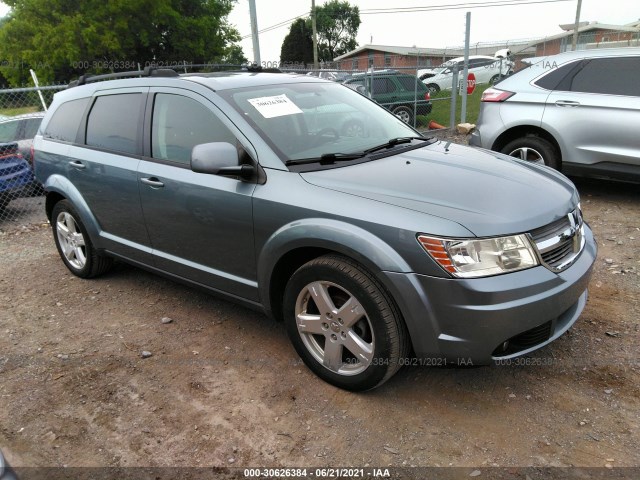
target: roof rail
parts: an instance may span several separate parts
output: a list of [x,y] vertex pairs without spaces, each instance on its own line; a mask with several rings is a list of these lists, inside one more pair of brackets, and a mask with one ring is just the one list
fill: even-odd
[[254,63],[255,64],[251,64],[243,65],[241,68],[242,71],[245,71],[253,73],[282,73],[282,71],[278,68],[265,68]]
[[95,75],[87,74],[81,76],[76,80],[69,83],[68,88],[74,87],[90,83],[107,80],[123,78],[144,77],[178,77],[179,75],[175,70],[167,68],[162,68],[147,66],[142,70]]

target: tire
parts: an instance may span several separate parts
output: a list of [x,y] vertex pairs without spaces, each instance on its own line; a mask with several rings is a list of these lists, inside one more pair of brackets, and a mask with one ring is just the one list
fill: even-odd
[[392,112],[395,115],[406,124],[411,125],[413,124],[413,110],[406,106],[399,106],[394,108]]
[[492,85],[496,84],[501,78],[500,79],[500,75],[495,75],[491,77],[489,81],[489,84]]
[[530,134],[511,141],[502,148],[500,152],[514,157],[534,163],[546,165],[557,170],[560,170],[560,159],[556,148],[550,142],[543,138],[536,135]]
[[432,84],[427,84],[427,88],[428,88],[430,93],[433,94],[435,94],[439,92],[440,91],[440,87],[436,84]]
[[100,255],[93,246],[90,238],[76,210],[68,200],[60,200],[54,207],[52,211],[51,222],[55,243],[61,258],[69,270],[75,275],[82,278],[91,278],[103,274],[111,268],[113,262],[111,258]]
[[295,349],[310,370],[330,384],[350,391],[363,391],[377,387],[393,376],[402,364],[408,353],[408,344],[406,328],[397,307],[387,292],[369,272],[352,260],[336,255],[326,255],[310,261],[298,269],[289,280],[284,295],[284,317],[288,335]]

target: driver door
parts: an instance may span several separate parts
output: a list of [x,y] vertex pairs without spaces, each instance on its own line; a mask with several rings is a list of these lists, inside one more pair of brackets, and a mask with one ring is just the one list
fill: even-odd
[[151,241],[156,266],[162,270],[205,286],[254,301],[258,301],[253,233],[252,195],[257,184],[244,182],[238,179],[193,172],[190,167],[191,150],[195,145],[213,142],[227,142],[237,146],[240,134],[212,103],[198,94],[182,90],[157,88],[150,91],[149,99],[151,112],[147,119],[145,134],[145,157],[139,164],[138,178],[144,218]]

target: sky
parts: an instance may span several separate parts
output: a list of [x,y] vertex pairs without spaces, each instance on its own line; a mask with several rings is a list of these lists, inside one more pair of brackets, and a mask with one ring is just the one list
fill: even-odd
[[[557,1],[553,3],[505,6],[480,8],[465,8],[403,13],[367,14],[363,11],[379,8],[391,8],[459,5],[496,3],[485,0],[394,0],[349,0],[352,5],[358,5],[361,10],[361,23],[357,37],[358,45],[369,44],[441,48],[461,46],[464,42],[466,12],[471,11],[471,43],[535,38],[554,35],[561,32],[560,24],[574,23],[575,19],[577,0]],[[621,25],[640,19],[640,2],[636,0],[582,0],[581,21],[593,21]],[[258,30],[264,29],[309,12],[312,0],[256,0]],[[241,43],[245,56],[254,61],[250,24],[249,0],[237,0],[236,6],[229,17],[230,23],[236,26],[242,36],[248,36]],[[259,34],[261,62],[279,62],[281,43],[290,29],[287,25]],[[8,8],[0,1],[0,16],[6,14]],[[496,0],[502,2],[516,3],[531,0]],[[316,6],[324,4],[327,0],[316,0]]]
[[[367,14],[361,13],[361,23],[357,37],[358,45],[370,44],[431,48],[457,47],[464,44],[466,11],[471,11],[470,34],[471,42],[481,42],[537,38],[561,33],[560,24],[575,23],[577,0],[570,0],[553,3],[477,8],[466,8],[405,13]],[[640,0],[582,0],[581,21],[595,21],[620,25],[640,19]],[[257,15],[258,31],[310,11],[311,0],[255,0]],[[360,10],[382,8],[418,7],[472,3],[494,3],[487,0],[397,0],[349,0],[350,4],[359,6]],[[245,56],[254,61],[248,0],[237,0],[237,4],[229,18],[243,36],[250,36],[241,43]],[[289,25],[259,34],[261,62],[275,62],[279,60],[282,42],[289,30]],[[324,4],[327,0],[316,0],[316,6]],[[524,0],[510,0],[514,3]]]

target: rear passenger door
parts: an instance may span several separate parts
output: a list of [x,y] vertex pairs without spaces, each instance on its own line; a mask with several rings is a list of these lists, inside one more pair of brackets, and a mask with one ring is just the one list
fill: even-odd
[[244,182],[239,179],[192,172],[190,166],[191,150],[195,145],[213,142],[227,142],[239,147],[248,143],[231,122],[205,97],[185,89],[155,88],[150,91],[145,131],[145,158],[139,165],[138,179],[145,221],[151,239],[156,267],[180,277],[235,295],[258,301],[253,233],[252,195],[257,184]]
[[603,163],[611,163],[622,164],[622,168],[640,167],[640,143],[637,136],[640,131],[640,83],[637,79],[640,75],[640,56],[630,57],[594,58],[584,62],[580,69],[576,69],[563,79],[553,92],[549,95],[543,116],[543,124],[553,126],[563,154],[563,163],[595,167]]
[[[107,89],[90,98],[68,103],[69,109],[78,111],[68,113],[69,118],[85,115],[86,119],[75,143],[69,147],[67,162],[67,176],[78,190],[99,224],[102,245],[115,254],[147,264],[151,263],[149,238],[143,220],[138,187],[137,172],[142,150],[142,134],[143,116],[148,88]],[[91,102],[88,112],[84,106],[85,101]],[[56,114],[63,115],[64,104]]]

